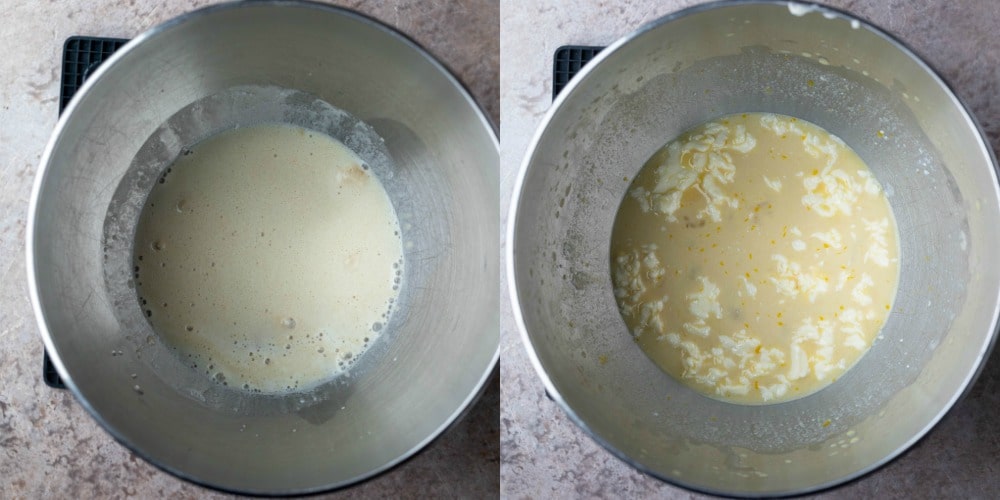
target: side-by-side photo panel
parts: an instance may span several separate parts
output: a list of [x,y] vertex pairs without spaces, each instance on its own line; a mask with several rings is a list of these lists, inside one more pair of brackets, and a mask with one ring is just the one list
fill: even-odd
[[501,263],[499,197],[499,5],[498,0],[346,2],[270,1],[142,1],[10,5],[0,37],[11,48],[0,75],[0,389],[0,498],[218,498],[323,494],[333,498],[497,498],[499,494],[499,324]]
[[502,310],[501,489],[505,498],[688,498],[705,495],[767,497],[818,493],[822,497],[976,496],[1000,490],[995,474],[1000,445],[990,420],[1000,408],[1000,361],[995,353],[1000,277],[992,252],[1000,245],[996,81],[1000,45],[990,33],[1000,11],[988,2],[954,6],[926,0],[889,7],[879,2],[612,2],[579,2],[570,10],[555,2],[503,2],[501,30],[501,176],[506,234],[505,287],[512,304]]

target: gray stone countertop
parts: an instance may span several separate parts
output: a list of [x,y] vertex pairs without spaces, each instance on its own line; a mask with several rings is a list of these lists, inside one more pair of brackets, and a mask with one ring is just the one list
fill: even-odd
[[[64,40],[72,34],[129,38],[170,18],[214,1],[120,0],[29,2],[1,0],[0,42],[5,50],[0,62],[0,498],[220,498],[226,496],[183,482],[139,459],[111,438],[66,391],[51,389],[42,383],[42,343],[28,297],[24,252],[25,225],[32,182],[43,150],[57,120],[61,51]],[[416,457],[388,473],[331,497],[456,497],[495,498],[499,489],[499,377],[494,376],[482,398],[465,418]],[[406,0],[374,2],[347,0],[336,2],[368,14],[408,34],[444,62],[466,84],[494,122],[499,124],[499,7],[496,0],[465,0],[453,2]]]
[[[509,306],[501,309],[501,491],[504,498],[704,498],[638,473],[591,440],[544,393],[544,387],[530,364]],[[564,44],[606,45],[662,15],[700,2],[688,0],[581,0],[570,4],[557,0],[516,1],[502,0],[501,47],[501,188],[504,223],[516,174],[529,141],[551,103],[552,52]],[[973,389],[926,438],[888,466],[845,486],[817,495],[824,498],[1000,498],[1000,432],[996,423],[1000,415],[1000,349],[996,349]],[[994,150],[1000,146],[1000,41],[995,28],[1000,25],[1000,2],[980,1],[827,0],[828,4],[853,12],[896,34],[939,70],[970,107],[986,131]]]

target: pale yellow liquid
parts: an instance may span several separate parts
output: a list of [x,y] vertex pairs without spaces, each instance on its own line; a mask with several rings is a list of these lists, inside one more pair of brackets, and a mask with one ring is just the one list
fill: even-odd
[[138,295],[154,331],[190,365],[228,386],[269,393],[308,389],[347,370],[375,340],[385,325],[398,292],[402,263],[402,249],[397,218],[384,188],[355,154],[338,141],[319,133],[289,126],[265,125],[223,132],[198,144],[176,161],[152,191],[141,215],[135,240]]
[[690,130],[655,154],[633,181],[617,215],[611,243],[612,276],[619,309],[639,345],[663,370],[706,395],[743,404],[775,403],[808,395],[835,381],[868,350],[889,314],[898,281],[898,242],[895,218],[880,186],[862,160],[838,138],[813,124],[782,115],[752,113],[725,117]]

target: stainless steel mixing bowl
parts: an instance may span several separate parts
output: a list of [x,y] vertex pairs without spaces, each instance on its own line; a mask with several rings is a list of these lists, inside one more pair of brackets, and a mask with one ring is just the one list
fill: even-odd
[[[414,43],[378,22],[343,9],[302,2],[254,2],[214,6],[180,17],[134,39],[100,67],[65,111],[45,152],[31,203],[27,253],[31,294],[45,342],[58,371],[83,406],[119,441],[160,467],[187,479],[226,490],[266,494],[311,492],[346,485],[383,471],[415,453],[446,429],[474,401],[499,358],[498,279],[498,145],[493,129],[470,96],[447,70]],[[220,130],[258,121],[285,121],[328,132],[346,141],[376,134],[386,141],[366,142],[370,149],[361,152],[385,185],[401,223],[406,271],[397,308],[382,336],[347,375],[311,391],[281,396],[254,395],[213,383],[184,364],[160,342],[140,313],[131,281],[132,235],[144,199],[157,176],[187,145]],[[325,102],[349,113],[369,126],[328,110]]]
[[[905,46],[878,28],[840,11],[807,4],[763,1],[701,5],[663,18],[614,43],[583,69],[548,112],[525,157],[512,206],[509,266],[515,312],[533,363],[551,395],[594,439],[638,469],[676,484],[711,493],[750,495],[794,494],[816,490],[859,476],[900,454],[933,427],[972,383],[993,343],[997,326],[1000,268],[993,256],[1000,242],[1000,213],[995,159],[974,119],[941,78]],[[767,406],[738,406],[698,395],[658,369],[633,341],[616,309],[609,273],[609,241],[615,214],[629,182],[652,153],[686,129],[720,115],[754,111],[782,113],[810,120],[842,138],[865,160],[886,190],[898,223],[901,249],[901,275],[896,302],[880,338],[856,366],[828,388],[799,400]]]

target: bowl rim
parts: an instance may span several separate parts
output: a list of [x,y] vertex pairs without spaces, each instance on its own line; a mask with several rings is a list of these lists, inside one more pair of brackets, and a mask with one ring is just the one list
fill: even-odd
[[761,492],[726,490],[693,483],[657,472],[630,457],[592,429],[587,423],[567,402],[548,375],[534,347],[524,317],[515,265],[519,209],[527,175],[532,166],[536,152],[556,115],[577,90],[604,61],[613,57],[633,40],[685,17],[722,8],[753,6],[784,6],[795,16],[819,14],[830,19],[844,19],[877,35],[908,57],[928,74],[948,96],[975,133],[980,148],[989,160],[994,180],[994,191],[1000,199],[1000,167],[984,131],[967,104],[941,74],[904,41],[865,18],[842,9],[806,0],[713,0],[669,13],[645,24],[615,41],[602,50],[573,77],[555,99],[541,120],[529,143],[516,177],[507,219],[506,238],[507,246],[505,254],[509,296],[520,337],[532,366],[542,382],[547,394],[585,434],[614,456],[640,472],[674,486],[705,494],[732,497],[784,497],[815,493],[832,489],[867,476],[897,458],[926,436],[971,388],[983,369],[998,335],[998,319],[1000,315],[1000,296],[995,299],[989,335],[981,347],[974,367],[962,382],[960,388],[920,430],[886,456],[845,476],[804,488]]
[[497,128],[467,87],[446,64],[441,61],[422,45],[396,28],[367,14],[345,7],[308,0],[257,0],[253,2],[231,0],[200,8],[178,15],[140,33],[116,51],[89,76],[61,114],[44,149],[34,181],[29,202],[25,243],[28,290],[34,316],[45,348],[55,369],[77,401],[98,424],[120,444],[136,455],[164,472],[197,485],[226,493],[273,497],[320,494],[345,489],[391,471],[423,452],[432,443],[461,421],[472,409],[483,394],[498,368],[500,351],[499,328],[492,356],[468,395],[453,412],[422,440],[404,453],[379,467],[347,480],[318,486],[277,491],[258,491],[213,483],[200,477],[195,473],[164,463],[134,445],[114,427],[109,424],[81,393],[75,381],[63,363],[46,322],[39,298],[35,258],[36,220],[40,193],[50,167],[51,158],[76,107],[84,96],[138,46],[159,37],[181,25],[203,17],[230,10],[249,8],[293,8],[314,9],[324,14],[344,17],[377,30],[409,48],[415,55],[438,70],[478,118],[488,135],[499,159],[499,143]]

